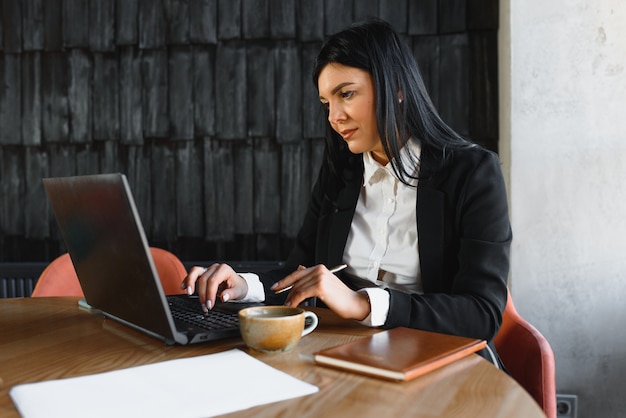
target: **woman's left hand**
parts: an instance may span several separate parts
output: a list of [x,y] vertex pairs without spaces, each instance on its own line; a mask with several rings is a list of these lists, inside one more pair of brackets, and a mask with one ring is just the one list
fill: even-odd
[[366,294],[356,292],[348,287],[334,274],[330,272],[326,266],[320,265],[307,268],[301,266],[294,272],[274,284],[270,290],[279,290],[293,285],[285,302],[286,306],[296,307],[305,300],[312,297],[316,297],[323,301],[330,309],[343,318],[362,320],[370,314],[370,304]]

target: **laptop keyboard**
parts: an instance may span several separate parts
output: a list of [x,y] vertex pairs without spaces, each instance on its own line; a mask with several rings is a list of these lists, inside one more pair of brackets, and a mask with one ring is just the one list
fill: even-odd
[[169,297],[168,300],[172,315],[175,320],[207,330],[218,330],[238,328],[239,324],[238,314],[235,312],[224,312],[214,309],[205,314],[202,310],[197,298],[191,297]]

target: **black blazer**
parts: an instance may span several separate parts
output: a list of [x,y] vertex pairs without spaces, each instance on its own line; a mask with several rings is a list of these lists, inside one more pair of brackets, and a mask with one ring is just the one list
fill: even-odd
[[[416,208],[420,265],[424,291],[422,295],[410,294],[390,289],[390,309],[384,328],[402,326],[483,339],[491,342],[499,330],[507,297],[506,285],[509,267],[509,250],[512,236],[508,214],[507,196],[498,156],[494,153],[478,147],[460,150],[447,150],[445,160],[424,146],[422,150]],[[309,266],[322,263],[328,266],[340,264],[363,180],[363,158],[359,154],[346,163],[339,175],[334,175],[326,163],[322,166],[295,246],[283,269],[260,277],[267,287],[278,279],[294,270],[298,264]],[[267,291],[269,303],[282,303],[286,295],[276,296]]]

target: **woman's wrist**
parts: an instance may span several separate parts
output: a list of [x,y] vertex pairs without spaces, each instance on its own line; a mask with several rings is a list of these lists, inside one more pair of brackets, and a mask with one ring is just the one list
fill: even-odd
[[368,294],[364,292],[363,293],[359,292],[354,292],[356,301],[355,306],[355,313],[353,319],[360,321],[362,321],[369,317],[371,312],[371,306]]

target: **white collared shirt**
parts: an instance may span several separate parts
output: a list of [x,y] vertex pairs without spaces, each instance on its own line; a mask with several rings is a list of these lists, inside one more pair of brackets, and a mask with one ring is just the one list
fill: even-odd
[[[412,293],[422,293],[422,288],[419,261],[416,210],[417,188],[417,179],[407,179],[410,185],[403,184],[394,172],[391,163],[383,166],[374,160],[370,153],[363,154],[364,168],[363,186],[360,193],[350,231],[344,251],[343,260],[349,267],[345,270],[348,274],[371,281],[379,286],[360,290],[369,296],[371,307],[371,314],[363,323],[372,326],[384,325],[389,309],[389,293],[383,290],[388,287]],[[401,152],[401,158],[405,167],[416,167],[411,176],[417,176],[419,167],[417,161],[421,151],[419,144],[409,140]]]
[[[350,231],[344,251],[343,260],[349,267],[345,270],[348,274],[369,280],[378,286],[359,290],[368,295],[371,307],[370,315],[361,323],[371,326],[382,326],[386,320],[389,308],[389,294],[384,288],[394,288],[413,293],[422,293],[422,287],[419,260],[416,211],[417,187],[417,179],[409,179],[410,186],[401,182],[393,171],[391,163],[383,166],[374,160],[370,153],[363,153],[364,167],[363,185],[360,193]],[[421,152],[421,146],[411,139],[401,151],[401,158],[405,167],[415,167],[413,177],[417,176],[419,168],[418,162]],[[249,292],[242,301],[263,301],[265,297],[264,290],[256,274],[239,274],[248,282]]]

